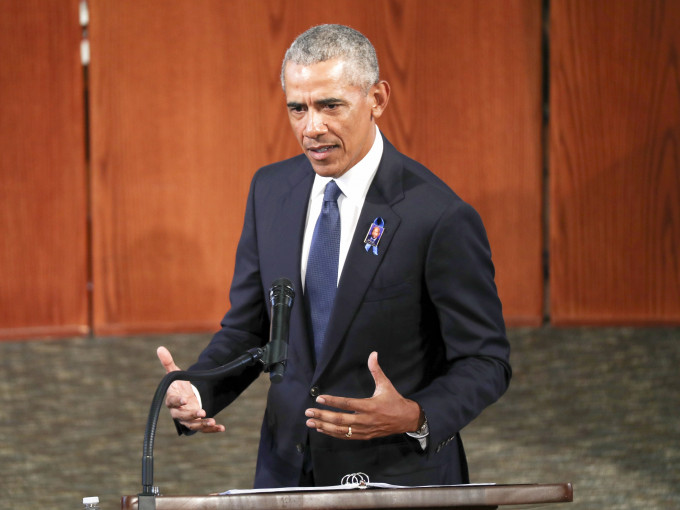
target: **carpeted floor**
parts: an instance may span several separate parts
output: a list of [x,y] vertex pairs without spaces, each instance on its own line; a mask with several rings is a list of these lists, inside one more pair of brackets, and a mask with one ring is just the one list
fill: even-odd
[[[553,508],[588,509],[680,509],[680,328],[628,329],[539,329],[510,330],[514,376],[509,393],[463,431],[473,482],[524,483],[573,482],[575,502]],[[120,508],[120,496],[140,492],[142,442],[150,401],[164,371],[154,356],[156,345],[168,345],[180,366],[188,366],[210,338],[206,334],[0,343],[0,479],[3,509],[78,509],[83,496],[99,496],[104,510]],[[155,482],[167,495],[200,494],[251,486],[268,377],[261,377],[221,418],[228,430],[226,434],[177,438],[166,411],[162,411],[155,447]]]

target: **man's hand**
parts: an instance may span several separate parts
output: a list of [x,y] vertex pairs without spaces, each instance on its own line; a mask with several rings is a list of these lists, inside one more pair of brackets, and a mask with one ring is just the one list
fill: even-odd
[[414,432],[419,428],[421,419],[420,406],[414,401],[404,398],[395,388],[379,366],[377,352],[372,352],[368,359],[368,368],[372,375],[375,383],[375,391],[371,398],[358,399],[321,395],[316,399],[317,403],[326,405],[346,412],[337,412],[312,408],[306,410],[305,415],[309,418],[305,425],[322,433],[341,439],[369,439],[407,432]]
[[[205,418],[206,413],[200,406],[199,402],[194,393],[191,384],[187,381],[174,381],[170,386],[166,394],[165,404],[170,410],[172,418],[177,420],[184,426],[193,431],[198,431],[208,433],[223,432],[225,427],[216,423],[214,419],[210,418]],[[174,363],[172,356],[167,348],[162,346],[157,349],[158,357],[165,369],[167,373],[181,369]]]

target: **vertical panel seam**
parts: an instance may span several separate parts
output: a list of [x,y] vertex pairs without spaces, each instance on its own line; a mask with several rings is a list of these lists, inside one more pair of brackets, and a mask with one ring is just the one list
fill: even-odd
[[542,99],[542,161],[543,167],[542,172],[543,176],[542,199],[542,224],[543,244],[542,248],[543,290],[543,325],[549,325],[551,320],[550,297],[550,169],[549,161],[550,109],[550,0],[542,0],[542,35],[541,48],[542,70]]
[[90,110],[90,89],[89,70],[90,58],[89,35],[89,8],[87,0],[80,0],[79,7],[79,20],[82,32],[81,47],[82,87],[83,95],[84,149],[85,166],[86,208],[86,260],[87,282],[86,290],[87,296],[87,319],[90,338],[94,336],[94,311],[93,292],[94,288],[93,275],[93,254],[92,197],[91,133]]

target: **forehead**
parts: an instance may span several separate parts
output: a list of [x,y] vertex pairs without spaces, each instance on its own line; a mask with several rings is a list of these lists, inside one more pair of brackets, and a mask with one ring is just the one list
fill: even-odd
[[350,83],[346,70],[346,63],[340,59],[334,59],[309,65],[298,64],[291,62],[287,62],[284,73],[287,98],[309,95],[318,96],[324,96],[331,93],[337,95],[342,92],[346,94],[358,91],[361,89]]

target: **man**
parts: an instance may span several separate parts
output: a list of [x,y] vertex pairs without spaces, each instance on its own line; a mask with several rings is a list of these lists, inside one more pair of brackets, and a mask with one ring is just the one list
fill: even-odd
[[[374,48],[362,34],[341,25],[315,26],[297,38],[285,55],[281,75],[291,126],[303,150],[303,155],[259,169],[252,181],[230,294],[231,306],[219,331],[191,369],[214,368],[267,341],[269,328],[268,291],[272,282],[283,275],[293,281],[298,297],[291,314],[288,362],[283,381],[270,387],[257,460],[255,487],[338,484],[345,473],[364,472],[374,481],[405,485],[468,483],[467,467],[459,431],[505,392],[510,378],[509,350],[485,232],[478,214],[426,168],[401,154],[379,133],[376,124],[389,102],[390,86],[380,79]],[[184,431],[220,432],[225,429],[212,417],[230,403],[261,373],[257,366],[236,377],[214,384],[174,383],[165,402]],[[167,371],[179,369],[163,346],[157,352]],[[383,232],[377,244],[365,243],[376,224]]]

